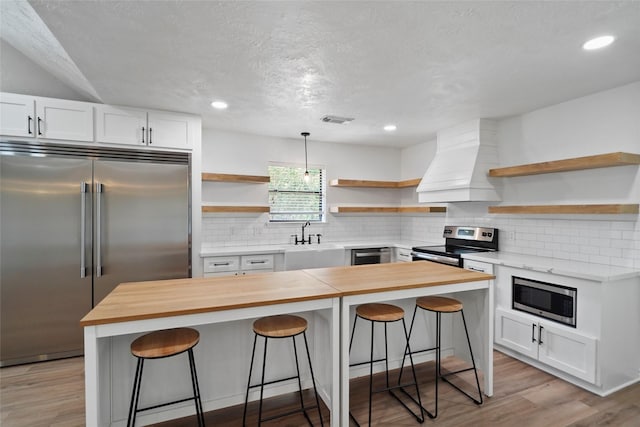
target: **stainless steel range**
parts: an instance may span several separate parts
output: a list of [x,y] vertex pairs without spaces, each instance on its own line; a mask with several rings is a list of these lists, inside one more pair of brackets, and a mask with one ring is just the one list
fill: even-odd
[[445,238],[445,246],[418,246],[412,248],[412,257],[413,261],[429,261],[463,268],[463,260],[462,255],[468,253],[494,251],[498,251],[498,242],[499,230],[495,228],[460,226],[445,226],[443,234]]

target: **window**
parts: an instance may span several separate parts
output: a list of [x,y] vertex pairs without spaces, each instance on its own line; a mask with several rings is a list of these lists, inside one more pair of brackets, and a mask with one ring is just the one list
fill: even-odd
[[275,222],[304,221],[323,221],[325,217],[325,195],[324,170],[320,168],[309,168],[310,179],[308,183],[303,180],[304,167],[280,165],[269,165],[268,169],[270,178],[269,189],[270,220]]

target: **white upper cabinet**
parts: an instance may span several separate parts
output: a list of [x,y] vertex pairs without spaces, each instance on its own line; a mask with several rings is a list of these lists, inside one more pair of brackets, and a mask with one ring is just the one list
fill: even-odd
[[89,103],[6,93],[0,93],[0,134],[8,136],[28,137],[75,141],[93,141],[93,104]]
[[96,138],[98,142],[131,145],[154,147],[186,149],[192,149],[196,122],[193,117],[185,114],[149,111],[131,108],[100,105],[96,107],[97,123]]
[[101,105],[96,107],[96,138],[97,142],[124,144],[131,145],[146,145],[146,137],[147,115],[146,111],[124,107],[114,107],[106,105]]
[[10,136],[35,137],[35,116],[34,112],[35,104],[35,98],[7,93],[2,93],[0,96],[0,134]]

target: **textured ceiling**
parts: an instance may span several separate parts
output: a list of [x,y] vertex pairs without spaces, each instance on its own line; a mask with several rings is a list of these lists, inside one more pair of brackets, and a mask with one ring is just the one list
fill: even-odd
[[[94,93],[94,98],[105,103],[189,112],[201,115],[205,127],[299,139],[300,131],[311,131],[310,140],[356,143],[402,147],[429,140],[439,129],[475,118],[497,118],[518,114],[631,82],[640,80],[640,2],[525,2],[298,1],[276,2],[246,1],[97,1],[32,1],[28,2],[55,39],[50,42],[33,36],[30,28],[11,29],[2,21],[2,37],[31,58],[36,50],[63,50],[59,56],[49,55],[43,66],[58,73],[66,68],[58,62],[67,55],[82,75],[82,79],[73,78],[80,93]],[[589,52],[580,49],[586,39],[605,33],[616,35],[617,41],[606,50]],[[356,117],[349,125],[326,124],[319,119],[326,114]],[[230,104],[226,111],[213,110],[209,103],[214,99],[223,99]],[[394,122],[399,130],[385,134],[383,125]]]

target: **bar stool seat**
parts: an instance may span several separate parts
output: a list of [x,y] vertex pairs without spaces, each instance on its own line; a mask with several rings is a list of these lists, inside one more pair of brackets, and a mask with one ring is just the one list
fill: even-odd
[[370,303],[368,304],[362,304],[356,307],[356,314],[363,319],[376,322],[394,322],[404,318],[404,310],[397,306],[389,304],[379,303]]
[[292,315],[275,315],[257,319],[252,326],[255,333],[261,336],[272,338],[285,338],[295,336],[307,330],[307,320],[301,317]]
[[[420,350],[411,351],[408,346],[405,350],[405,355],[435,350],[436,354],[435,383],[435,409],[433,413],[424,408],[424,410],[430,418],[435,419],[438,413],[438,378],[446,382],[466,396],[478,405],[483,403],[482,393],[480,388],[477,370],[464,315],[463,307],[463,303],[454,298],[438,296],[423,296],[416,299],[414,311],[410,328],[409,337],[412,333],[416,314],[418,308],[436,313],[436,347]],[[457,313],[461,313],[465,333],[471,358],[472,367],[448,372],[442,375],[441,368],[441,315],[444,313]],[[474,371],[478,395],[478,399],[468,393],[455,384],[449,381],[447,377],[471,370]],[[400,374],[402,377],[402,367]]]
[[177,328],[175,329],[157,331],[144,335],[136,339],[131,345],[131,352],[135,357],[150,359],[167,357],[179,354],[192,348],[199,342],[199,332],[190,328]]
[[[254,340],[249,375],[245,400],[242,426],[246,425],[249,389],[260,387],[260,393],[258,417],[258,425],[260,426],[262,422],[284,417],[298,412],[302,412],[309,424],[314,426],[306,410],[317,408],[321,427],[323,423],[319,400],[306,336],[307,322],[303,317],[285,314],[269,316],[258,319],[253,324]],[[295,410],[262,419],[262,413],[264,386],[297,378],[299,390],[300,409]],[[281,339],[283,338],[291,338],[293,342],[294,354],[297,375],[290,377],[265,382],[265,373],[268,339]],[[305,407],[303,397],[297,349],[295,336],[303,335],[306,352],[314,390],[316,406]],[[258,336],[264,337],[263,365],[260,383],[251,386],[251,380],[255,356],[256,345]]]
[[[413,360],[409,352],[414,382],[406,384],[401,384],[399,376],[397,385],[391,386],[389,380],[388,354],[387,341],[387,324],[399,321],[402,321],[403,328],[407,346],[409,337],[404,319],[404,310],[400,307],[391,304],[381,303],[369,303],[356,306],[356,315],[353,326],[349,348],[349,354],[351,351],[357,320],[360,318],[371,322],[370,353],[369,361],[351,364],[350,367],[366,364],[370,364],[369,383],[369,395],[368,424],[371,425],[372,413],[372,394],[386,391],[394,398],[421,423],[424,422],[423,410],[420,398],[420,394],[413,364]],[[385,356],[381,359],[374,360],[374,327],[375,323],[384,323],[385,349]],[[395,389],[399,389],[413,400],[413,398],[403,389],[408,386],[415,386],[415,390],[418,398],[417,404],[420,410],[419,415],[413,412],[394,392]],[[373,363],[381,361],[385,361],[386,387],[374,390],[373,387]],[[361,425],[349,410],[349,417],[359,426]]]
[[455,299],[446,297],[436,296],[424,296],[416,299],[416,305],[421,308],[430,311],[448,313],[452,313],[460,311],[463,309],[463,304],[459,301]]
[[[127,426],[134,426],[137,413],[148,410],[183,402],[193,400],[196,407],[196,414],[199,426],[205,426],[194,357],[193,348],[199,343],[199,334],[197,330],[190,328],[176,328],[165,330],[155,331],[139,337],[131,343],[131,352],[138,360],[135,375]],[[193,392],[193,397],[165,403],[141,409],[138,409],[138,404],[144,364],[145,360],[159,359],[178,355],[185,352],[188,354]]]

